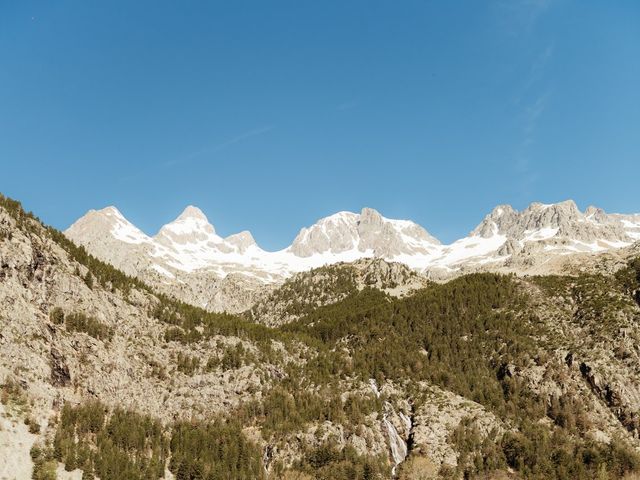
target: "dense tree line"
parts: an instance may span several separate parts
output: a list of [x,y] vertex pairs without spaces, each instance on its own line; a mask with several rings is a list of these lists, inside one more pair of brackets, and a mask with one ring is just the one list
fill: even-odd
[[117,409],[111,411],[102,403],[96,401],[73,407],[67,404],[63,407],[58,424],[51,454],[41,449],[34,450],[31,455],[43,465],[39,470],[45,471],[51,458],[64,463],[67,470],[82,469],[86,478],[98,477],[102,480],[146,480],[163,478],[166,466],[178,480],[216,480],[222,478],[233,480],[251,480],[263,478],[263,470],[260,450],[245,437],[238,422],[228,419],[218,418],[208,422],[182,422],[164,426],[154,419],[134,412]]
[[83,332],[99,340],[108,341],[112,338],[114,333],[112,328],[93,317],[80,312],[74,312],[66,314],[62,308],[58,307],[54,307],[49,314],[50,321],[57,325],[64,325],[68,332]]
[[358,454],[353,447],[348,446],[340,450],[330,443],[324,443],[317,447],[307,450],[302,460],[298,463],[297,468],[315,479],[322,480],[348,479],[361,480],[381,480],[389,478],[390,473],[386,457],[366,457]]
[[64,322],[68,331],[73,332],[83,332],[99,340],[108,341],[113,337],[113,329],[96,319],[83,313],[72,313],[66,315]]
[[223,478],[233,480],[261,480],[264,476],[264,470],[262,464],[262,457],[260,449],[248,440],[242,432],[240,423],[235,420],[219,418],[206,423],[194,422],[181,422],[172,427],[171,444],[171,459],[169,468],[178,480],[215,480]]
[[75,407],[65,404],[61,413],[53,443],[54,458],[65,464],[65,468],[69,471],[79,468],[83,470],[85,478],[98,477],[102,480],[118,480],[124,478],[135,480],[144,480],[163,477],[168,451],[168,440],[165,430],[159,422],[147,416],[119,409],[111,412],[100,402],[94,401]]

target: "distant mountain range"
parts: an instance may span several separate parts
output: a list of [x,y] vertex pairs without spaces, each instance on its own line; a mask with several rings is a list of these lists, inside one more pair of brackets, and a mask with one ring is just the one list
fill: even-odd
[[277,282],[295,273],[325,265],[372,257],[403,263],[420,272],[439,277],[447,277],[475,269],[497,269],[509,264],[517,266],[520,258],[527,257],[526,265],[535,265],[548,260],[550,256],[599,252],[628,246],[640,239],[640,215],[609,214],[592,206],[581,212],[572,200],[556,204],[534,203],[521,212],[507,205],[498,206],[467,236],[447,245],[442,243],[421,226],[409,220],[387,219],[374,209],[364,208],[360,213],[340,212],[321,219],[313,225],[302,229],[289,247],[273,253],[259,247],[250,232],[244,231],[224,238],[218,235],[203,212],[195,206],[188,206],[177,219],[163,226],[155,236],[150,237],[130,222],[113,206],[98,210],[91,210],[65,231],[66,235],[98,257],[133,275],[154,272],[170,280],[198,271],[221,279],[234,272],[263,283]]

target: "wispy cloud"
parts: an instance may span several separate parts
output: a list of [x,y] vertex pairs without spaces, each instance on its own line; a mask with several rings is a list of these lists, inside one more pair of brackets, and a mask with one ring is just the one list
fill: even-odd
[[246,131],[232,137],[220,143],[194,151],[180,158],[167,161],[163,165],[168,167],[187,162],[193,161],[208,154],[216,153],[236,144],[240,143],[254,137],[265,134],[275,129],[275,126],[271,125],[266,125]]
[[[224,150],[232,146],[243,142],[251,138],[265,134],[275,129],[274,125],[265,125],[240,133],[221,142],[198,150],[193,151],[179,158],[168,160],[160,164],[163,168],[169,168],[174,166],[192,162],[199,161],[204,157]],[[150,167],[120,178],[119,182],[126,182],[134,180],[147,173]]]
[[554,0],[497,0],[496,5],[499,11],[505,30],[511,34],[527,33],[531,31],[542,16],[552,7]]
[[523,80],[514,99],[514,105],[517,110],[517,120],[521,127],[521,139],[515,153],[514,168],[518,176],[518,188],[523,195],[528,196],[532,187],[540,176],[536,172],[536,167],[531,158],[531,150],[536,141],[537,132],[542,119],[551,102],[552,90],[544,81],[547,66],[553,56],[554,50],[554,45],[550,44],[533,59],[528,73]]
[[357,107],[358,103],[355,101],[348,101],[337,105],[336,110],[340,111],[344,111],[351,110]]
[[550,43],[534,60],[532,63],[527,77],[521,88],[516,100],[517,103],[522,96],[531,90],[534,86],[540,82],[545,72],[546,68],[554,53],[555,46],[554,43]]
[[525,134],[525,141],[529,144],[537,126],[539,119],[543,114],[547,105],[550,94],[549,91],[545,91],[538,95],[532,103],[526,106],[523,113],[524,121],[523,130]]

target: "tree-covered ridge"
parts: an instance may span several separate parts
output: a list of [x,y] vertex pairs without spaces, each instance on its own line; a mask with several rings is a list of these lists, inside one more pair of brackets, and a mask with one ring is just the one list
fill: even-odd
[[288,279],[255,304],[244,316],[254,321],[272,326],[276,326],[291,322],[311,313],[319,307],[335,303],[365,288],[372,288],[388,291],[398,289],[398,293],[407,294],[420,288],[427,284],[427,280],[403,264],[397,263],[389,263],[379,258],[365,258],[352,263],[340,263],[327,265],[305,272],[301,272]]
[[294,319],[311,312],[320,305],[336,302],[357,291],[356,270],[351,265],[338,264],[324,266],[309,272],[300,273],[287,280],[246,313],[247,317],[253,321],[270,324],[269,317],[272,309],[276,309],[278,319]]
[[[606,471],[607,478],[619,478],[626,472],[635,470],[639,467],[637,454],[622,441],[608,445],[594,442],[586,436],[590,426],[584,414],[585,408],[578,397],[542,398],[514,373],[519,369],[545,365],[545,355],[536,340],[550,335],[545,324],[529,309],[527,297],[512,278],[490,274],[476,274],[462,277],[443,285],[434,285],[407,299],[394,300],[376,290],[362,291],[337,304],[321,308],[299,321],[282,328],[288,331],[304,332],[322,341],[335,356],[331,374],[344,377],[375,378],[380,382],[391,379],[415,382],[424,380],[484,405],[514,427],[514,433],[497,437],[492,443],[497,449],[479,440],[467,449],[473,452],[466,464],[461,461],[457,474],[474,476],[502,466],[513,468],[527,478],[591,478]],[[578,279],[553,279],[549,281],[576,282],[588,292],[583,310],[596,318],[603,303],[600,288],[607,279],[582,278]],[[629,304],[621,299],[612,309],[625,309]],[[552,427],[538,427],[537,422],[552,421]],[[414,398],[415,405],[421,401],[417,392]],[[349,353],[338,355],[346,347]],[[587,314],[578,314],[578,320]]]
[[[63,463],[69,472],[77,468],[83,469],[83,478],[98,477],[105,480],[136,479],[144,480],[164,478],[165,467],[179,480],[258,480],[266,477],[262,460],[262,451],[243,434],[242,416],[216,417],[208,421],[182,421],[164,426],[150,417],[119,409],[111,410],[97,400],[73,407],[66,403],[61,412],[51,450],[36,445],[31,454],[44,464],[46,459],[52,458]],[[383,459],[362,457],[352,449],[338,450],[333,445],[325,444],[320,447],[306,449],[296,468],[320,479],[382,479],[388,476],[386,463]],[[264,408],[277,407],[278,401],[268,401]],[[275,469],[281,475],[284,471],[281,466]],[[277,419],[286,421],[286,415]]]
[[491,274],[477,274],[463,277],[443,285],[434,285],[406,299],[395,300],[377,290],[366,289],[337,304],[321,308],[301,320],[282,328],[287,331],[305,333],[334,348],[339,344],[349,347],[349,357],[342,356],[341,374],[347,377],[356,375],[364,381],[372,377],[381,382],[387,379],[426,380],[480,403],[504,409],[503,389],[497,377],[502,364],[517,363],[518,358],[533,350],[532,327],[515,313],[525,301],[510,278]]

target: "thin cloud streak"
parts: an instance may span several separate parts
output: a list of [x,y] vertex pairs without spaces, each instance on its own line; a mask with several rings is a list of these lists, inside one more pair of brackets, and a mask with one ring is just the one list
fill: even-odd
[[512,35],[517,35],[523,33],[530,33],[538,21],[552,6],[553,0],[499,0],[496,5],[502,17],[505,30]]
[[514,102],[520,111],[518,115],[522,128],[522,138],[516,152],[514,168],[519,178],[519,188],[521,193],[527,196],[539,177],[532,164],[530,156],[530,151],[536,140],[536,134],[540,121],[549,105],[551,97],[551,90],[540,86],[549,62],[553,56],[555,44],[551,43],[534,59],[528,74]]
[[341,111],[345,111],[353,109],[357,107],[358,103],[355,101],[349,101],[339,104],[336,108],[336,110]]
[[[265,134],[277,128],[272,125],[266,125],[239,134],[225,141],[215,145],[195,151],[183,157],[176,159],[166,161],[160,165],[165,168],[170,168],[174,166],[197,161],[199,157],[209,154],[216,153],[234,145],[241,143],[251,138]],[[136,179],[151,169],[151,167],[140,170],[133,174],[120,178],[119,181],[124,182]]]
[[205,148],[196,151],[189,154],[182,158],[165,162],[163,166],[168,167],[192,161],[204,155],[221,151],[231,146],[242,142],[251,138],[265,134],[275,129],[275,126],[269,125],[259,127],[239,134],[221,143]]

